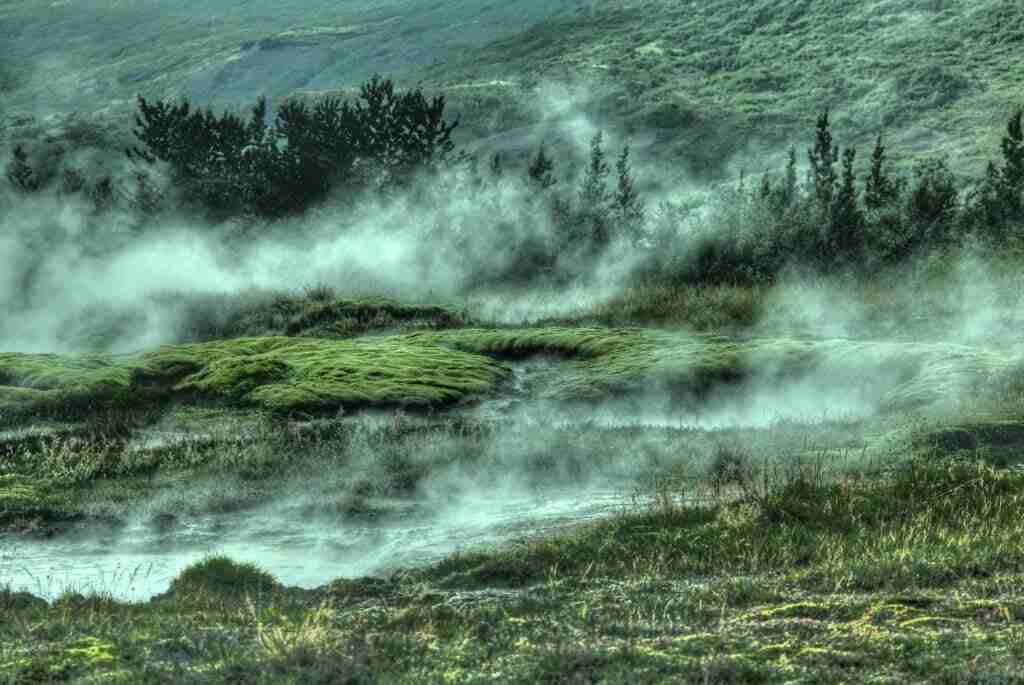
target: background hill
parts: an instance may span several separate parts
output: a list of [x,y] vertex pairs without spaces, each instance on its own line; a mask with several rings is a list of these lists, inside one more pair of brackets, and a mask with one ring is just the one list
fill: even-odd
[[816,114],[828,106],[837,144],[858,147],[857,170],[865,171],[876,134],[884,131],[890,161],[903,172],[922,156],[948,154],[950,169],[962,180],[980,177],[997,147],[1008,115],[1024,93],[1019,57],[1024,37],[1024,5],[1007,0],[785,0],[680,2],[676,0],[544,2],[321,2],[113,2],[9,2],[0,3],[2,111],[9,141],[49,134],[60,139],[69,116],[80,142],[127,141],[137,93],[149,99],[187,97],[196,105],[247,110],[261,93],[269,98],[269,121],[284,98],[354,93],[374,72],[393,78],[400,91],[421,84],[426,95],[445,94],[449,114],[462,117],[453,139],[462,146],[505,151],[522,157],[544,137],[556,155],[581,156],[593,126],[605,127],[612,144],[630,138],[642,188],[669,187],[683,178],[702,181],[734,180],[741,166],[749,173],[782,169],[789,144],[796,143],[802,162],[810,145]]

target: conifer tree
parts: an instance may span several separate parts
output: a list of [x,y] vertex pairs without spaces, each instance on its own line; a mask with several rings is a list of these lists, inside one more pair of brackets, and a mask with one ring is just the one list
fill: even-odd
[[501,156],[501,152],[495,152],[490,163],[490,167],[491,177],[493,181],[496,181],[503,176],[503,169]]
[[28,157],[22,146],[19,144],[15,146],[13,153],[13,159],[7,164],[6,174],[9,181],[14,187],[23,192],[34,192],[40,189],[40,185],[39,180],[33,169],[28,163]]
[[853,164],[855,157],[855,149],[847,148],[843,153],[843,168],[841,184],[832,206],[831,211],[832,246],[836,257],[844,260],[854,258],[859,254],[863,238],[864,218],[857,206],[854,182]]
[[602,147],[603,132],[598,131],[591,140],[590,148],[591,152],[589,165],[579,195],[584,208],[597,208],[605,204],[608,196],[604,181],[610,172]]
[[532,183],[536,184],[542,191],[554,185],[556,181],[551,173],[553,169],[553,160],[546,155],[544,143],[542,142],[538,150],[537,154],[531,162],[527,169],[528,177]]
[[809,174],[820,207],[826,212],[830,208],[837,180],[833,166],[838,157],[839,151],[837,146],[832,146],[832,138],[829,128],[827,108],[819,117],[817,124],[816,141],[814,149],[808,151],[810,165]]
[[580,217],[589,233],[590,248],[598,248],[607,245],[610,239],[608,221],[605,215],[609,198],[605,181],[610,172],[602,147],[603,134],[599,130],[591,140],[590,163],[588,167],[579,193],[580,207]]
[[782,191],[782,205],[787,208],[791,206],[796,199],[796,147],[791,145],[789,153],[789,159],[787,163],[785,179]]
[[882,134],[879,133],[872,155],[871,169],[868,177],[865,182],[864,202],[866,207],[873,210],[878,209],[889,204],[896,199],[901,190],[900,184],[895,182],[887,176],[883,168],[885,157],[885,148],[882,144]]
[[1024,109],[1019,108],[1007,123],[1007,135],[1002,138],[1001,147],[1005,163],[1002,170],[1001,177],[1003,193],[1008,212],[1012,217],[1017,218],[1021,217],[1022,203],[1021,193],[1024,188],[1024,136],[1021,123]]
[[634,180],[631,175],[628,162],[629,152],[629,144],[623,147],[622,152],[616,163],[618,179],[617,189],[612,200],[612,206],[617,219],[620,223],[622,229],[630,239],[634,246],[640,245],[642,237],[642,225],[644,214],[644,208],[634,187]]

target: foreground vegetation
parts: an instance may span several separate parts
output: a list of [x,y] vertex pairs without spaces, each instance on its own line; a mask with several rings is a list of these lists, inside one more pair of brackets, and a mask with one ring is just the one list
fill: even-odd
[[[213,556],[182,571],[166,592],[147,603],[127,604],[102,593],[66,592],[51,604],[22,592],[0,592],[0,673],[7,682],[518,682],[779,682],[1014,682],[1024,658],[1024,600],[1018,591],[1024,574],[1020,509],[1024,488],[1019,462],[1024,432],[1019,422],[977,418],[954,427],[921,429],[900,446],[904,457],[839,466],[838,453],[892,451],[896,444],[859,440],[864,426],[780,426],[772,431],[670,432],[662,436],[673,450],[711,455],[702,474],[679,460],[640,496],[633,511],[500,549],[463,552],[426,567],[407,569],[382,577],[336,581],[314,590],[288,588],[256,566]],[[339,452],[324,423],[316,441],[309,434],[278,438],[273,450],[220,448],[207,454],[235,455],[236,474],[273,452],[280,459],[247,476],[264,486],[303,475],[303,460],[282,470],[284,441],[321,477],[327,455]],[[563,428],[564,463],[539,460],[531,467],[540,482],[573,461],[587,471],[603,459],[628,457],[641,429],[602,430]],[[426,445],[424,431],[395,424],[380,429],[372,443],[380,465]],[[483,429],[463,433],[462,458],[485,454]],[[538,459],[556,435],[541,429],[532,435]],[[806,452],[807,434],[842,450]],[[159,468],[173,468],[175,450],[164,451]],[[398,486],[402,472],[392,460],[391,486]]]
[[[414,504],[420,487],[451,468],[475,474],[482,485],[497,473],[521,470],[531,488],[601,476],[635,483],[634,505],[616,516],[370,578],[340,579],[312,590],[285,586],[262,568],[215,555],[187,568],[153,601],[129,604],[104,591],[66,591],[50,603],[23,591],[0,591],[0,678],[9,682],[567,682],[595,680],[610,682],[1014,682],[1024,657],[1021,526],[1023,427],[1019,361],[1011,354],[940,343],[733,337],[653,329],[571,325],[495,326],[457,309],[413,307],[383,300],[351,301],[324,290],[310,292],[274,325],[292,327],[292,337],[245,335],[268,321],[273,306],[241,308],[221,322],[232,335],[130,355],[61,356],[6,353],[1,360],[6,408],[0,510],[8,539],[61,535],[84,523],[116,525],[159,497],[171,520],[194,513],[240,511],[300,489],[314,499],[306,515],[387,517]],[[501,396],[511,366],[537,354],[553,361],[527,384],[533,397],[592,401],[658,383],[677,389],[679,406],[699,406],[707,394],[772,368],[777,384],[816,370],[839,389],[880,369],[879,417],[808,424],[781,422],[768,429],[605,428],[593,423],[527,425],[448,414],[357,417],[354,411],[395,406]],[[149,427],[179,432],[183,440],[141,449],[134,438]]]

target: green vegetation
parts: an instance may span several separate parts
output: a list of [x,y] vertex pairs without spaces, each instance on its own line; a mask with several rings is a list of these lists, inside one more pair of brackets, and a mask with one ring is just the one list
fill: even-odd
[[[287,588],[253,565],[214,556],[187,568],[152,602],[136,604],[68,591],[51,604],[19,592],[0,592],[1,673],[9,682],[89,682],[95,678],[189,682],[322,682],[342,670],[352,682],[445,680],[532,682],[578,674],[615,681],[670,682],[769,682],[783,678],[869,680],[878,677],[933,683],[975,677],[1010,678],[1020,668],[1021,572],[1021,473],[979,461],[988,441],[1020,446],[1020,421],[960,426],[971,451],[945,457],[931,431],[920,432],[910,459],[883,468],[836,470],[826,458],[798,458],[809,427],[778,427],[770,433],[675,431],[668,443],[716,457],[705,473],[663,474],[649,500],[632,511],[502,549],[461,552],[438,563],[377,578],[338,580],[314,590]],[[643,437],[637,430],[568,429],[566,461],[621,457]],[[342,445],[323,434],[318,441],[296,434],[273,445],[278,454],[291,441],[287,470],[313,468],[322,479],[326,456]],[[387,454],[408,454],[422,443],[417,430],[393,425],[368,443]],[[449,430],[447,445],[469,459],[491,440],[487,428],[476,434]],[[817,428],[816,439],[835,445],[849,443],[851,425]],[[761,457],[744,450],[753,437],[767,455],[781,448],[787,455],[763,471]],[[255,482],[266,486],[303,475],[271,467]],[[558,438],[542,428],[534,435],[537,447]],[[551,465],[535,463],[538,477]],[[389,472],[393,488],[401,473]]]
[[[793,270],[822,274],[846,271],[865,277],[905,266],[922,257],[949,255],[973,245],[995,258],[1018,254],[1024,244],[1024,137],[1021,107],[1009,117],[1001,144],[1002,166],[990,162],[983,180],[962,196],[944,157],[921,158],[913,168],[914,180],[890,177],[880,133],[861,192],[853,167],[857,149],[843,150],[841,177],[834,167],[841,157],[831,135],[828,109],[819,116],[805,185],[796,184],[796,147],[791,148],[784,179],[778,184],[766,173],[758,189],[726,189],[718,194],[721,212],[711,230],[683,226],[686,208],[665,202],[651,218],[635,187],[626,144],[616,164],[617,189],[610,193],[605,185],[610,172],[599,131],[591,141],[590,160],[575,198],[559,189],[543,145],[517,183],[529,184],[534,193],[521,219],[525,224],[547,217],[553,228],[546,239],[526,239],[505,249],[501,264],[485,262],[470,275],[473,287],[566,281],[576,278],[615,243],[627,243],[641,259],[631,278],[645,285],[772,283]],[[423,203],[452,191],[434,182],[439,171],[469,164],[471,187],[490,193],[505,174],[496,154],[488,181],[480,177],[473,155],[453,155],[452,125],[443,122],[444,97],[428,104],[420,90],[396,96],[392,82],[375,79],[364,85],[360,95],[366,104],[351,105],[329,98],[316,104],[312,115],[301,102],[290,101],[278,113],[278,122],[269,133],[264,124],[266,101],[260,98],[247,125],[232,114],[190,112],[188,101],[175,108],[161,102],[150,105],[140,96],[136,135],[147,149],[127,150],[129,157],[168,163],[186,207],[198,208],[214,221],[240,216],[273,219],[302,213],[323,202],[332,188],[342,188],[351,200],[372,193],[410,192]],[[20,146],[6,171],[11,184],[25,194],[42,188]],[[432,238],[445,240],[467,263],[474,263],[475,240],[442,230]]]
[[739,340],[716,335],[695,335],[635,328],[596,328],[578,327],[472,328],[347,339],[263,336],[166,346],[150,352],[118,357],[7,353],[0,355],[3,407],[9,421],[23,422],[32,417],[70,418],[159,404],[172,400],[225,404],[286,415],[333,414],[339,410],[397,407],[437,409],[494,396],[511,372],[500,360],[514,360],[535,355],[553,355],[567,360],[545,382],[537,381],[538,397],[561,400],[599,400],[625,396],[656,386],[678,398],[698,401],[724,386],[751,382],[799,381],[806,376],[826,374],[834,385],[848,384],[870,395],[883,411],[903,411],[952,400],[966,394],[980,400],[994,387],[1005,393],[1024,386],[1024,359],[953,344],[772,338]]
[[[0,683],[99,682],[249,683],[490,682],[1019,682],[1024,671],[1024,470],[1024,347],[1019,344],[1024,217],[1024,108],[1010,112],[995,161],[970,185],[948,153],[890,160],[894,145],[907,153],[910,124],[956,127],[971,155],[983,147],[977,112],[1000,112],[1014,83],[1002,75],[1019,47],[1020,10],[994,2],[966,17],[943,1],[918,3],[923,26],[960,22],[958,31],[927,42],[941,58],[907,58],[908,45],[926,42],[873,3],[708,3],[701,12],[669,2],[657,23],[643,6],[534,29],[495,50],[608,73],[637,91],[624,99],[629,121],[690,134],[665,145],[687,148],[679,163],[711,180],[751,129],[777,144],[793,136],[772,118],[818,116],[805,181],[798,182],[795,144],[780,175],[718,191],[707,216],[691,222],[692,204],[647,205],[633,178],[628,144],[610,165],[598,131],[576,189],[543,143],[522,170],[495,154],[482,174],[474,157],[455,152],[444,104],[376,78],[360,88],[360,103],[289,101],[268,130],[260,97],[249,120],[138,97],[135,159],[169,166],[175,186],[164,197],[139,167],[134,207],[146,218],[123,243],[80,238],[91,258],[157,234],[163,211],[245,224],[224,243],[279,237],[335,197],[347,212],[365,198],[404,195],[428,208],[463,190],[488,207],[505,184],[530,189],[517,223],[551,229],[493,249],[487,226],[461,233],[443,220],[428,233],[429,246],[452,263],[471,263],[461,301],[443,303],[340,294],[325,284],[294,292],[156,293],[144,305],[176,314],[175,344],[123,355],[108,354],[109,343],[148,322],[102,310],[82,312],[80,355],[0,352],[0,542],[64,536],[87,524],[120,524],[144,516],[173,528],[179,516],[251,511],[302,492],[301,515],[361,525],[432,513],[422,493],[440,486],[446,499],[516,474],[532,489],[602,478],[634,486],[632,510],[499,545],[466,550],[377,577],[339,579],[310,590],[291,587],[258,566],[215,555],[183,569],[153,601],[135,603],[69,590],[52,602],[0,585]],[[752,395],[804,385],[825,406],[832,397],[863,404],[868,416],[810,422],[780,419],[765,427],[602,426],[591,411],[606,402],[665,400],[673,417],[697,417]],[[45,169],[39,151],[17,144],[4,174],[13,193],[26,197],[60,183],[62,196],[87,195],[101,216],[118,201],[111,178]],[[636,260],[614,295],[529,321],[495,315],[521,296],[556,298],[610,253]],[[839,301],[809,315],[805,295],[822,285],[856,292],[864,306],[840,337],[826,330]],[[964,297],[946,287],[965,253],[983,262],[1001,288],[993,297]],[[836,116],[794,46],[820,60],[839,95],[880,116],[869,132],[848,110]],[[1008,322],[1004,339],[955,344],[954,326],[982,315]],[[468,412],[502,400],[542,408],[532,424]],[[875,139],[867,174],[857,175],[858,150],[834,144],[830,117],[859,140]],[[998,85],[986,99],[969,99],[975,87],[955,58]],[[27,260],[11,278],[26,293],[39,267]],[[465,164],[465,188],[435,183]],[[57,242],[43,233],[26,237],[45,255]],[[579,411],[575,423],[558,424],[555,410]],[[483,95],[477,112],[497,111]]]

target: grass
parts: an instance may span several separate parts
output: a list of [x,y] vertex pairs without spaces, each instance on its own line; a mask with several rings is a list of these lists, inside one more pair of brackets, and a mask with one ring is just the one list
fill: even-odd
[[316,415],[351,409],[402,406],[434,410],[495,395],[511,372],[505,362],[543,353],[567,360],[540,383],[540,397],[565,400],[598,400],[658,387],[675,398],[700,400],[721,386],[831,374],[833,383],[845,382],[891,411],[929,406],[992,386],[1019,387],[1022,381],[1021,359],[1015,355],[944,343],[740,338],[635,328],[542,326],[529,328],[469,328],[347,339],[267,336],[168,346],[131,356],[70,356],[10,353],[0,355],[3,409],[11,421],[58,412],[66,418],[79,414],[176,400],[224,404],[284,414],[308,413]]
[[[245,510],[299,491],[307,497],[302,516],[381,517],[416,515],[425,488],[440,486],[449,498],[517,472],[531,489],[601,478],[636,483],[632,507],[612,516],[368,578],[338,579],[313,590],[289,587],[258,566],[215,555],[185,568],[152,602],[119,601],[108,591],[66,591],[51,602],[0,588],[0,682],[366,682],[836,682],[1013,682],[1024,658],[1023,533],[1019,511],[1024,495],[1018,358],[1012,354],[944,343],[737,337],[638,327],[492,325],[351,338],[247,337],[171,346],[125,356],[4,355],[3,379],[41,393],[75,392],[85,398],[152,392],[154,404],[108,420],[57,422],[23,413],[3,440],[0,519],[7,535],[61,535],[83,521],[127,521],[148,501],[170,516]],[[715,430],[506,423],[448,415],[282,415],[273,403],[301,398],[294,408],[383,407],[393,398],[480,397],[499,388],[513,364],[535,354],[558,360],[531,380],[534,393],[554,398],[610,397],[657,382],[699,405],[713,389],[759,377],[770,386],[815,372],[839,388],[877,373],[881,415],[870,419]],[[191,432],[191,438],[140,449],[131,440],[140,429]],[[956,416],[908,410],[973,393]],[[461,472],[473,485],[444,477]]]
[[[735,682],[820,681],[1012,682],[1024,656],[1024,600],[1019,591],[1024,566],[1019,511],[1024,495],[1024,472],[988,465],[971,455],[943,456],[923,434],[912,458],[882,472],[841,474],[823,462],[788,460],[788,468],[745,478],[732,498],[679,498],[713,486],[707,475],[653,490],[633,511],[503,549],[461,552],[438,563],[377,578],[338,580],[315,590],[286,588],[255,566],[212,556],[184,570],[164,593],[149,603],[129,604],[106,597],[68,592],[50,604],[14,592],[1,593],[0,673],[11,682],[91,682],[100,679],[158,682],[336,682],[340,673],[347,682],[537,682],[598,679],[607,682]],[[747,458],[750,475],[759,469]]]

